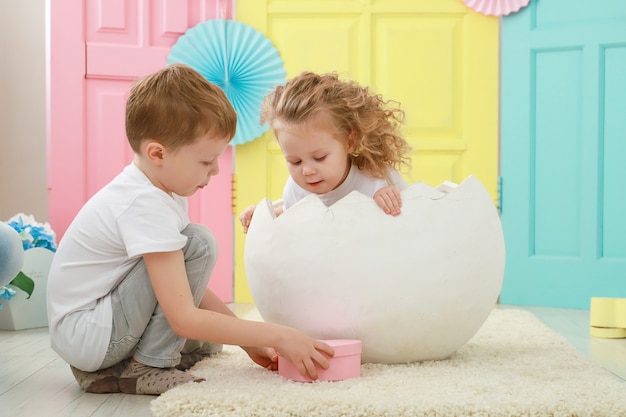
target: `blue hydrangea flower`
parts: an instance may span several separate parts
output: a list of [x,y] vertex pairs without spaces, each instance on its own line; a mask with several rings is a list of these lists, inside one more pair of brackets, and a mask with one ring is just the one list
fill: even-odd
[[48,223],[37,223],[32,215],[27,216],[21,213],[9,219],[8,225],[17,231],[22,240],[24,250],[25,250],[35,247],[42,247],[55,252],[57,247],[56,240],[56,234],[53,232]]
[[[16,295],[16,291],[6,286],[2,287],[0,287],[0,299],[4,299],[8,301]],[[2,309],[2,304],[0,301],[0,309]]]

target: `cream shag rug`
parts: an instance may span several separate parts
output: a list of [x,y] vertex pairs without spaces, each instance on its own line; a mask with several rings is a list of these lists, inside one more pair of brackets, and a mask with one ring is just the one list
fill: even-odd
[[221,353],[198,363],[191,371],[196,375],[205,378],[206,382],[188,384],[175,388],[152,401],[151,410],[154,417],[215,416],[300,416],[304,417],[339,416],[349,417],[384,416],[447,416],[500,416],[603,417],[626,416],[626,382],[591,362],[561,337],[543,324],[529,312],[509,309],[495,309],[477,334],[448,360],[395,365],[363,364],[360,378],[336,382],[299,383],[290,381],[253,363],[240,348],[229,346]]

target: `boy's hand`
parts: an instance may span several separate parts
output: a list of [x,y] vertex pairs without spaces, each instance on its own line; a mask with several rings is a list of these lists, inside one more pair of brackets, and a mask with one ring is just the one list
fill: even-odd
[[397,216],[401,213],[402,201],[400,192],[396,186],[390,185],[380,189],[374,194],[373,199],[377,204],[385,213],[393,216]]
[[328,358],[334,356],[334,351],[331,346],[321,341],[310,338],[298,330],[284,326],[277,325],[278,335],[278,345],[277,349],[264,347],[242,347],[254,362],[270,370],[275,371],[278,369],[278,350],[282,356],[293,364],[297,368],[301,375],[315,380],[318,378],[317,371],[318,366],[323,369],[328,369],[329,365]]
[[253,205],[248,207],[243,211],[239,217],[241,223],[243,227],[243,233],[247,233],[253,214],[256,207],[257,206]]
[[308,377],[315,381],[318,377],[317,366],[327,370],[330,365],[328,358],[334,356],[334,352],[333,348],[324,342],[310,338],[297,330],[289,329],[291,334],[284,338],[278,347],[278,352],[286,359],[293,364],[302,376]]
[[254,362],[263,367],[269,370],[274,371],[278,371],[278,355],[275,349],[268,347],[242,347],[242,348]]

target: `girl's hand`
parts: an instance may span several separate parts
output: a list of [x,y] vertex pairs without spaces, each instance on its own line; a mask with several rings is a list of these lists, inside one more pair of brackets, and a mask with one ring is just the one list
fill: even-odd
[[374,194],[373,199],[377,204],[385,213],[393,216],[397,216],[401,213],[402,201],[400,192],[396,186],[390,185],[380,189]]
[[[239,217],[241,224],[242,224],[244,233],[247,233],[254,212],[256,207],[257,206],[253,205],[246,208]],[[273,207],[274,213],[276,217],[280,216],[284,210],[282,199],[277,202],[273,203]]]
[[253,205],[246,208],[239,217],[241,223],[243,227],[243,233],[247,233],[253,214],[256,207],[257,206]]

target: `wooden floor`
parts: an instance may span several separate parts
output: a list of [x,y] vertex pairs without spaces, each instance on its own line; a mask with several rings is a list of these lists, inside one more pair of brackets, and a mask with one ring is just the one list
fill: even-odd
[[[115,394],[89,394],[82,391],[75,382],[68,366],[49,346],[48,328],[42,328],[19,331],[0,331],[0,416],[49,417],[59,416],[150,417],[150,401],[156,397],[150,396]],[[585,310],[578,310],[532,307],[502,306],[500,308],[522,308],[532,312],[550,327],[560,333],[574,346],[594,361],[622,378],[626,380],[626,339],[603,339],[589,337],[589,312]],[[253,307],[249,305],[232,305],[233,310],[241,317]]]

